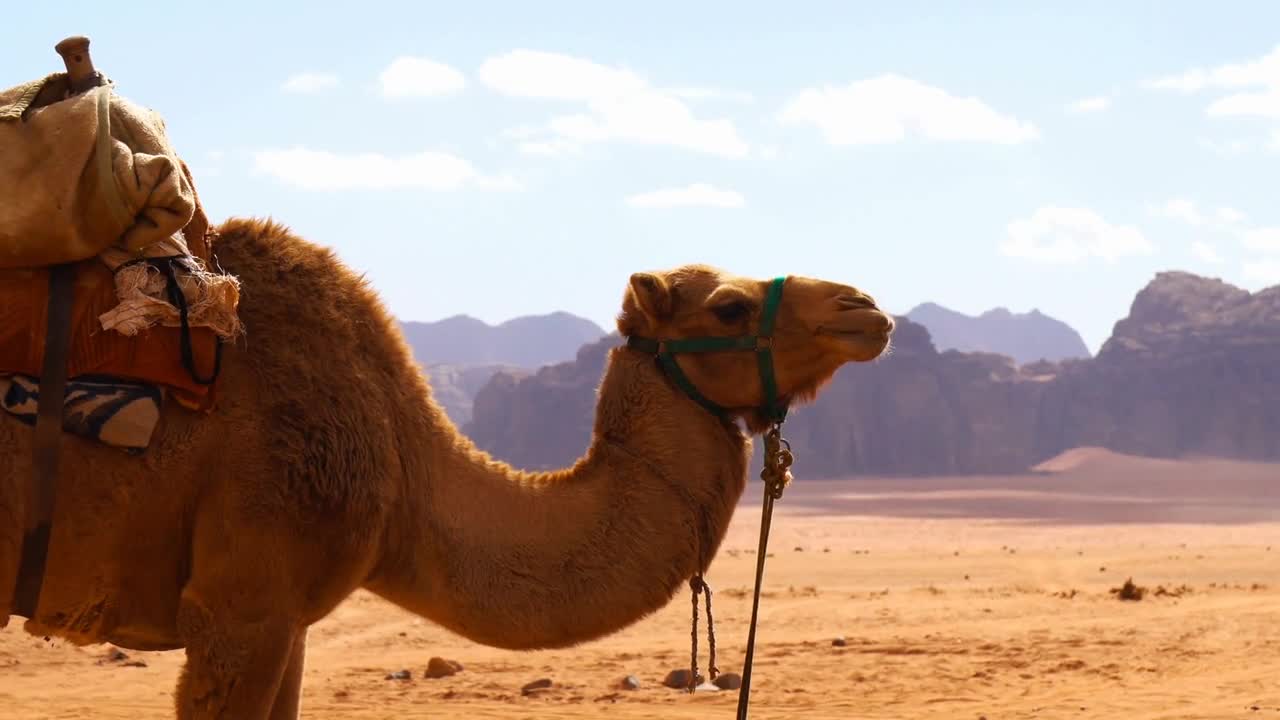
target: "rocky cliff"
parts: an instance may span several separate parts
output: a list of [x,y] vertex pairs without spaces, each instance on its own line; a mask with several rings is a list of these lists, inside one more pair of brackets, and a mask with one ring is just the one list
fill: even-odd
[[[1280,460],[1280,286],[1252,294],[1222,282],[1179,272],[1160,273],[1138,296],[1096,358],[1019,365],[1010,357],[988,353],[938,352],[924,326],[901,318],[891,354],[871,363],[845,366],[815,404],[795,409],[785,429],[806,475],[831,477],[856,474],[897,475],[1020,472],[1073,446],[1100,446],[1127,453],[1163,457],[1203,455],[1260,460]],[[546,368],[522,380],[500,373],[477,395],[473,420],[466,430],[483,448],[521,467],[564,467],[583,452],[589,440],[595,394],[608,348],[620,341],[615,334],[582,349],[574,361]]]
[[521,377],[512,373],[499,372],[474,396],[473,419],[463,430],[479,447],[522,468],[533,469],[551,469],[567,466],[587,449],[592,430],[597,387],[603,375],[608,349],[622,342],[617,334],[613,333],[594,343],[582,347],[573,361],[542,368],[533,374]]
[[1011,356],[1020,364],[1044,360],[1057,361],[1073,358],[1090,357],[1090,352],[1078,332],[1065,323],[1035,310],[1025,313],[1014,313],[1004,308],[996,308],[975,316],[966,315],[932,303],[924,303],[907,312],[906,317],[926,327],[936,347],[940,349],[953,349],[965,352],[988,352]]
[[1044,422],[1039,435],[1051,446],[1061,448],[1093,444],[1123,452],[1159,457],[1202,455],[1259,460],[1280,459],[1280,285],[1252,294],[1223,282],[1180,272],[1162,273],[1136,296],[1128,316],[1119,322],[1095,360],[1065,373],[1051,386],[1042,403]]
[[455,424],[463,426],[471,420],[474,397],[496,372],[502,371],[520,377],[538,367],[571,359],[582,345],[600,338],[606,333],[592,321],[562,312],[544,315],[518,317],[495,326],[466,315],[458,315],[435,322],[402,322],[402,329],[416,359],[426,369],[436,400],[440,402]]
[[474,397],[489,381],[496,373],[504,372],[514,377],[523,377],[529,374],[527,370],[515,366],[498,364],[488,365],[465,365],[434,364],[424,367],[432,389],[433,396],[442,406],[455,425],[460,427],[471,421]]

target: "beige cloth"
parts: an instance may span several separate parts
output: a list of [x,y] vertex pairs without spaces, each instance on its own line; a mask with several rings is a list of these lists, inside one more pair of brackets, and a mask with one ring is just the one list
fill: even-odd
[[[115,93],[109,83],[77,95],[69,95],[66,74],[59,73],[0,92],[0,269],[39,268],[98,256],[114,272],[119,305],[98,317],[103,328],[130,336],[155,325],[179,326],[179,310],[168,302],[166,278],[154,267],[132,261],[147,258],[184,257],[178,280],[188,304],[190,326],[210,327],[226,340],[242,332],[238,316],[239,283],[234,276],[211,272],[193,252],[182,232],[192,223],[200,234],[206,226],[192,179],[169,141],[161,116]],[[192,237],[190,242],[205,243],[205,237]]]
[[191,219],[196,208],[195,192],[166,136],[161,116],[116,94],[109,83],[68,98],[66,74],[58,73],[0,93],[0,269],[42,267],[94,257],[111,245],[136,254],[162,241],[178,243],[187,255],[181,231]]
[[[114,272],[114,280],[119,304],[98,317],[103,329],[116,331],[128,336],[158,324],[174,327],[181,326],[180,310],[168,301],[168,278],[160,269],[145,263],[136,263],[121,267],[128,257],[123,251],[111,249],[99,256]],[[186,269],[176,274],[177,281],[188,304],[188,325],[209,327],[225,340],[239,336],[243,329],[236,312],[239,298],[239,281],[234,276],[207,272],[201,267],[197,258],[191,257],[185,260]],[[177,253],[164,253],[154,257],[163,257]]]

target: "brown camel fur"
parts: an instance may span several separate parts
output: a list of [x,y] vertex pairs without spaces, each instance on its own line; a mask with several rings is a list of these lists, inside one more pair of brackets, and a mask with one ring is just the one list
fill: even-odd
[[[185,648],[187,661],[176,692],[177,718],[283,719],[297,717],[307,628],[361,587],[478,643],[515,649],[565,647],[614,632],[661,608],[717,550],[745,485],[750,443],[734,422],[716,418],[674,387],[650,357],[626,348],[613,349],[600,389],[594,435],[586,454],[568,470],[527,474],[491,458],[461,436],[436,402],[395,321],[366,282],[326,250],[303,241],[271,221],[231,220],[219,229],[218,260],[243,281],[241,313],[248,335],[226,351],[217,409],[206,417],[167,407],[151,448],[138,458],[67,435],[44,592],[28,632],[144,650]],[[875,359],[887,345],[894,323],[868,297],[848,286],[792,276],[787,282],[774,337],[779,392],[790,399],[810,398],[843,363]],[[632,276],[618,320],[619,331],[668,338],[752,333],[768,281],[735,277],[701,265]],[[5,416],[0,419],[0,626],[11,614],[31,453],[31,428]],[[761,385],[752,352],[680,356],[680,362],[699,390],[760,428]],[[700,532],[707,555],[699,558],[694,534]]]

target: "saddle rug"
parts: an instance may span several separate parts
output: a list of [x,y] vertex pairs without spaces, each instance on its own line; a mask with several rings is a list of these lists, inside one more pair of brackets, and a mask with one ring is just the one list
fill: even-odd
[[[99,376],[81,376],[67,381],[63,422],[64,431],[136,454],[141,453],[148,445],[158,421],[164,398],[164,390],[158,386]],[[0,377],[0,407],[28,425],[35,426],[39,397],[39,385],[36,379],[21,375]]]

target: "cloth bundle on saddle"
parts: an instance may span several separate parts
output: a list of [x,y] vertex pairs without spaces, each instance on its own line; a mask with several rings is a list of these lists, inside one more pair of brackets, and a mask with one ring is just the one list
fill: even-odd
[[[42,372],[57,309],[66,315],[65,366],[62,428],[117,447],[138,451],[147,446],[166,395],[195,410],[211,409],[223,342],[238,335],[238,282],[233,276],[214,270],[213,240],[189,170],[171,146],[161,116],[122,97],[90,63],[78,73],[60,43],[69,70],[0,92],[0,406],[35,426]],[[69,309],[50,301],[62,282]],[[75,60],[88,62],[87,40],[81,39]]]

